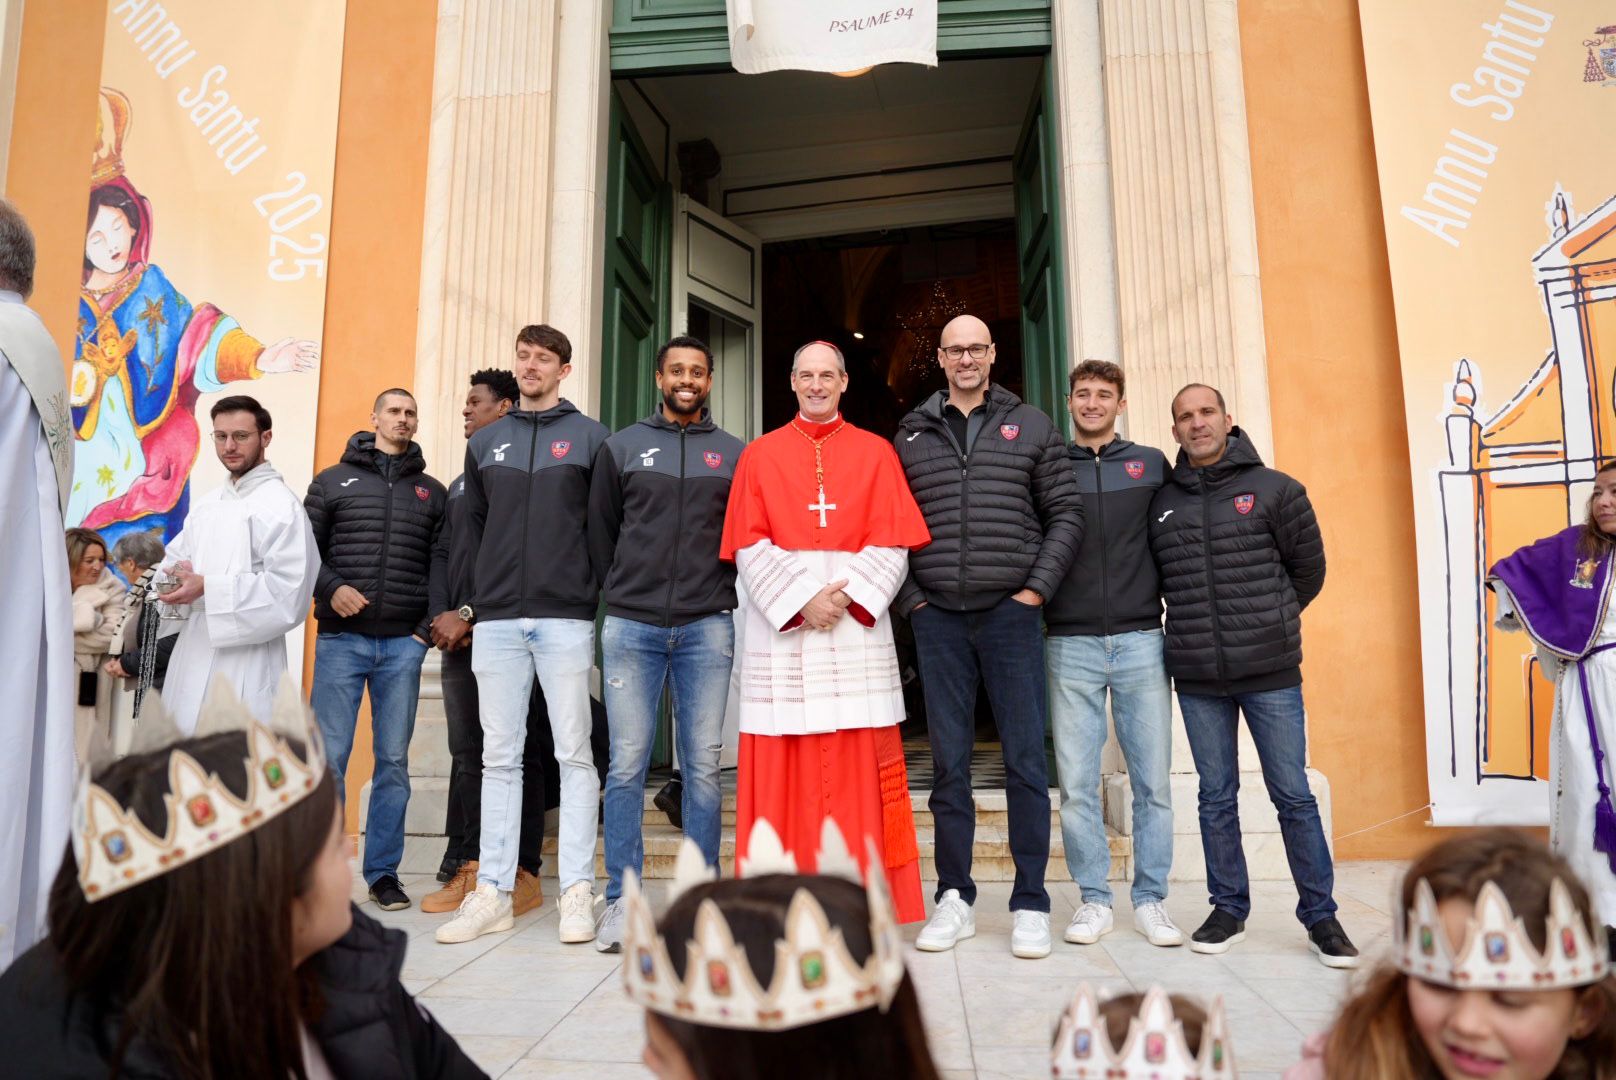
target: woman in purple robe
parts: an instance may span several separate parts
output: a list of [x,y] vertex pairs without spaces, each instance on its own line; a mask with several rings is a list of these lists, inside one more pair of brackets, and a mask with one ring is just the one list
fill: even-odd
[[1568,860],[1585,883],[1603,924],[1616,927],[1616,806],[1611,793],[1616,741],[1616,606],[1611,603],[1616,576],[1611,570],[1616,547],[1616,462],[1604,463],[1596,474],[1585,521],[1516,551],[1493,567],[1486,582],[1498,595],[1500,628],[1525,631],[1533,641],[1545,674],[1556,683],[1556,697],[1551,738],[1551,766],[1557,789],[1551,824],[1551,844]]

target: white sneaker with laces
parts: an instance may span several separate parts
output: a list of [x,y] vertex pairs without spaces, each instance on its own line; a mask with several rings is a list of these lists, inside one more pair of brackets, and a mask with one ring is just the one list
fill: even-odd
[[596,928],[592,910],[596,901],[589,881],[578,881],[564,891],[557,901],[559,916],[559,940],[563,943],[581,943],[593,940],[596,934]]
[[976,932],[973,908],[960,897],[958,890],[949,889],[938,901],[933,914],[916,939],[916,948],[922,951],[939,952],[952,949],[959,941],[974,937]]
[[1173,923],[1160,900],[1137,905],[1134,910],[1134,924],[1139,933],[1145,937],[1150,944],[1161,947],[1171,947],[1183,945],[1184,939],[1183,932]]
[[1096,902],[1084,902],[1074,914],[1064,934],[1064,940],[1070,943],[1086,945],[1096,943],[1100,937],[1112,930],[1114,925],[1113,912],[1110,906]]
[[620,953],[623,936],[626,912],[624,900],[620,898],[608,902],[596,929],[595,947],[599,953]]
[[511,930],[515,924],[512,909],[512,893],[499,891],[492,883],[479,883],[474,891],[467,894],[461,903],[454,918],[437,929],[434,936],[439,943],[467,943],[484,934]]
[[1012,913],[1014,922],[1011,938],[1011,950],[1013,955],[1019,958],[1035,959],[1047,957],[1052,950],[1049,913],[1029,910],[1018,910]]

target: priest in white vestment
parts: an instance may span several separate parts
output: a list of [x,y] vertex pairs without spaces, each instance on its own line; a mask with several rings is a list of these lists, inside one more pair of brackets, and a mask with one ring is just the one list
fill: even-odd
[[179,587],[162,598],[171,608],[190,609],[169,663],[163,702],[182,734],[194,732],[203,699],[214,679],[221,677],[243,702],[266,722],[281,675],[288,669],[285,636],[307,617],[320,562],[310,523],[301,501],[263,456],[272,436],[269,413],[251,396],[221,398],[212,408],[214,446],[230,480],[192,502],[183,530],[168,547],[162,569],[179,580]]
[[799,350],[791,371],[800,411],[791,423],[752,442],[741,455],[730,493],[720,557],[736,562],[744,600],[736,613],[740,743],[737,779],[737,851],[746,851],[751,825],[761,817],[770,822],[804,873],[813,872],[824,817],[833,816],[862,862],[870,839],[883,860],[901,921],[924,918],[918,853],[898,725],[904,718],[901,682],[888,607],[906,576],[909,552],[931,539],[890,443],[845,422],[838,410],[848,379],[842,355],[829,343],[814,342]]
[[45,935],[47,895],[66,847],[75,769],[73,755],[75,683],[71,590],[63,538],[63,515],[71,484],[73,439],[63,358],[40,319],[24,302],[33,290],[34,240],[25,220],[10,203],[0,198],[0,523],[0,570],[6,575],[4,623],[0,623],[0,687],[5,687],[6,707],[0,714],[0,971]]

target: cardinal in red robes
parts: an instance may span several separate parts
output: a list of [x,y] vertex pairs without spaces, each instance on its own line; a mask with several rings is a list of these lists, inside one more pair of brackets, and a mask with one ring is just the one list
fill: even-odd
[[844,359],[834,345],[815,341],[797,351],[791,377],[801,411],[790,423],[753,441],[741,455],[730,493],[720,555],[736,563],[743,597],[737,613],[739,743],[736,851],[747,851],[751,827],[758,818],[769,820],[804,874],[814,872],[823,819],[832,816],[862,863],[871,839],[884,862],[900,922],[925,918],[914,823],[898,724],[905,718],[901,682],[888,607],[907,574],[909,551],[926,545],[931,537],[890,442],[845,422],[838,403],[849,382]]

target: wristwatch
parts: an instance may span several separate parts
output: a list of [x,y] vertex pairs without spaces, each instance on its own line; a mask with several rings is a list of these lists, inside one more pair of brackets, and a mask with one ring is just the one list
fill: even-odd
[[474,612],[471,605],[467,604],[460,607],[457,612],[458,617],[463,621],[468,624],[472,623],[474,618]]

